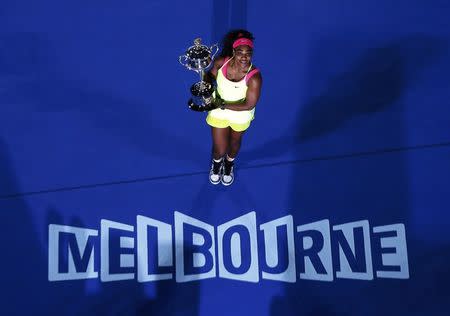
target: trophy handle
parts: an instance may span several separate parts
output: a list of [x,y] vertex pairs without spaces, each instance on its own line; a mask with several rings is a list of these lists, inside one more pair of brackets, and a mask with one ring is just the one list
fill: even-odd
[[[211,59],[213,60],[219,50],[219,46],[216,42],[216,44],[212,45],[210,48],[212,55],[211,54]],[[215,50],[213,53],[214,48]]]
[[[189,69],[191,68],[188,65],[187,60],[188,62],[188,57],[186,55],[182,55],[180,56],[179,57],[179,63]],[[184,58],[184,63],[183,61]]]

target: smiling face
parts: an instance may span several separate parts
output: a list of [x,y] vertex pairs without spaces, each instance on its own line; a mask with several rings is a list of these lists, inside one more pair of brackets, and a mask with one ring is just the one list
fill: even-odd
[[252,55],[254,50],[250,47],[246,45],[240,45],[234,49],[234,54],[238,65],[244,68],[248,68],[251,62]]

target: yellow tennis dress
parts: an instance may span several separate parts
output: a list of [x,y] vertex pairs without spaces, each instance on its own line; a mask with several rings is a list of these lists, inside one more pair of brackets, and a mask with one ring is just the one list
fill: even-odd
[[[224,60],[225,62],[218,72],[216,80],[217,84],[217,92],[226,103],[241,102],[245,100],[248,87],[247,88],[247,83],[250,78],[260,70],[256,69],[250,70],[253,66],[250,65],[249,69],[243,79],[237,82],[232,81],[226,78],[226,72],[229,61],[233,58]],[[254,118],[255,108],[251,109],[252,110],[237,111],[226,109],[216,109],[209,111],[206,120],[208,125],[218,128],[223,128],[230,127],[235,131],[239,132],[247,129]]]

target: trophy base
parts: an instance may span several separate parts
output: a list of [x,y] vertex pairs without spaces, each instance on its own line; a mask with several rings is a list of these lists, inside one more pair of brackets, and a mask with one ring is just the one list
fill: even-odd
[[196,112],[205,112],[210,111],[216,108],[217,108],[213,103],[209,104],[199,104],[195,103],[193,99],[189,99],[188,104],[189,109]]

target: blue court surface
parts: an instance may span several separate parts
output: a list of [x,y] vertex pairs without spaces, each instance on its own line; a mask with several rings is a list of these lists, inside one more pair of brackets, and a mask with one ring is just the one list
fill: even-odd
[[[413,0],[311,1],[212,0],[60,1],[3,0],[0,4],[0,201],[2,253],[0,263],[2,274],[0,315],[222,315],[295,316],[361,315],[430,316],[447,315],[450,308],[450,162],[450,2]],[[208,176],[211,160],[211,131],[205,120],[206,114],[188,110],[189,88],[199,77],[179,64],[178,59],[198,36],[208,45],[219,42],[227,31],[238,28],[246,28],[256,36],[253,62],[262,70],[263,86],[254,121],[244,135],[241,151],[236,160],[236,180],[230,187],[210,185]]]

